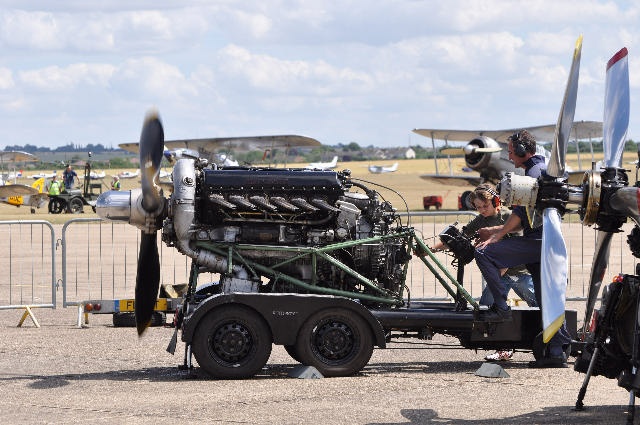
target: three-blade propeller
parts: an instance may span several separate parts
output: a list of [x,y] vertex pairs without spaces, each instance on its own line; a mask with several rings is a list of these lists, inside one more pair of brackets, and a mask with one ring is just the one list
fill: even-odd
[[[543,211],[543,227],[541,261],[541,289],[543,332],[543,340],[546,344],[561,327],[564,321],[566,287],[568,271],[566,246],[561,231],[561,220],[559,210],[550,206]],[[547,168],[547,174],[553,178],[563,178],[565,173],[565,160],[568,141],[573,124],[577,95],[582,43],[582,35],[577,40],[573,55],[573,59],[555,132],[555,136],[550,159]]]
[[162,125],[157,113],[151,111],[145,119],[140,140],[140,162],[142,193],[142,207],[146,214],[147,223],[145,229],[141,233],[141,239],[138,262],[135,293],[135,317],[138,334],[142,335],[151,322],[158,293],[160,277],[160,268],[157,241],[157,229],[159,225],[156,221],[163,207],[164,199],[157,184],[164,144],[164,135]]

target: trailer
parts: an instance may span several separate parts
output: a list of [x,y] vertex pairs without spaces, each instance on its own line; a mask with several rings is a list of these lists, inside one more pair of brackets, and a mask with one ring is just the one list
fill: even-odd
[[[125,221],[142,229],[136,294],[137,332],[144,332],[158,292],[159,265],[149,269],[158,259],[156,231],[162,229],[162,242],[191,258],[190,276],[182,302],[174,317],[176,328],[167,350],[175,354],[179,332],[184,343],[184,368],[191,370],[193,356],[204,373],[219,379],[251,378],[267,363],[273,344],[283,345],[293,359],[315,368],[325,376],[347,376],[358,372],[367,364],[375,347],[383,348],[397,336],[427,339],[437,333],[456,336],[464,348],[514,348],[532,351],[537,358],[543,353],[540,314],[538,309],[514,308],[511,322],[492,322],[463,286],[465,262],[473,258],[468,251],[463,254],[455,277],[441,264],[410,225],[403,223],[393,206],[363,182],[352,178],[349,170],[342,171],[247,167],[218,167],[200,159],[180,158],[173,168],[173,192],[167,200],[144,177],[141,191],[105,193],[98,199],[97,212],[104,219]],[[416,255],[450,295],[451,302],[438,303],[415,302],[405,290],[409,262]],[[219,274],[219,282],[199,282],[199,275]],[[575,312],[567,312],[568,324],[575,335]],[[446,231],[447,244],[466,246]],[[159,130],[145,127],[143,141]],[[150,163],[143,154],[140,163]]]

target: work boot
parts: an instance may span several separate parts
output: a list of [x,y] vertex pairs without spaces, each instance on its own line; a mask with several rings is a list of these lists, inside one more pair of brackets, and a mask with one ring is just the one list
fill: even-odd
[[564,352],[561,356],[553,356],[543,357],[533,361],[529,362],[528,367],[531,368],[566,368],[568,367],[566,354],[565,356]]
[[506,310],[499,308],[496,304],[492,304],[488,310],[482,310],[476,311],[476,320],[480,321],[491,322],[506,322],[512,320],[512,313],[511,308],[507,306]]

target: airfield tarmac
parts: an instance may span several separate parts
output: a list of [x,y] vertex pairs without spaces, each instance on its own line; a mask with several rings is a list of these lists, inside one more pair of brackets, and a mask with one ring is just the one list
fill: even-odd
[[[74,308],[59,309],[38,309],[33,312],[42,327],[36,328],[28,317],[21,328],[16,326],[22,315],[21,310],[0,310],[0,376],[3,399],[0,416],[2,423],[61,424],[87,423],[98,424],[116,423],[147,424],[169,421],[184,424],[220,423],[281,424],[317,423],[330,424],[418,424],[427,423],[492,424],[498,422],[518,424],[575,424],[624,423],[629,395],[612,380],[593,376],[584,402],[588,409],[579,413],[572,410],[585,375],[573,371],[573,358],[568,369],[527,369],[527,362],[534,358],[530,352],[517,352],[512,361],[502,364],[509,378],[485,378],[474,375],[488,352],[462,349],[455,338],[437,335],[432,341],[403,340],[389,344],[388,349],[376,349],[368,365],[356,377],[313,379],[288,378],[287,373],[297,365],[280,346],[275,346],[267,366],[254,379],[238,381],[217,381],[199,375],[196,361],[195,375],[179,370],[185,345],[179,342],[175,357],[164,351],[174,330],[170,328],[152,328],[141,338],[130,328],[113,328],[110,315],[91,315],[89,327],[76,328],[77,312]],[[372,180],[378,179],[392,188],[403,187],[402,194],[414,204],[420,196],[450,190],[447,203],[453,203],[460,188],[426,188],[416,175],[421,169],[410,172],[401,164],[400,171],[391,175],[360,175]],[[53,217],[41,211],[32,216],[23,210],[17,217],[13,207],[3,206],[0,210],[0,220],[35,219],[67,220],[75,217],[63,214]],[[577,309],[581,318],[583,303],[569,303],[568,308]],[[402,185],[413,180],[419,182],[411,186]],[[85,217],[93,214],[89,208],[85,208]]]
[[578,412],[572,410],[584,376],[572,370],[573,358],[568,369],[527,369],[527,362],[534,358],[530,352],[516,352],[512,360],[502,364],[509,378],[486,378],[475,375],[487,352],[462,349],[452,337],[437,336],[431,341],[403,340],[389,344],[388,349],[376,349],[368,365],[356,376],[341,378],[307,379],[290,378],[286,375],[297,365],[280,346],[275,346],[267,366],[254,379],[235,381],[212,380],[201,375],[194,359],[195,373],[189,375],[176,367],[182,363],[184,344],[179,343],[174,357],[165,350],[174,329],[167,327],[150,328],[141,339],[133,328],[113,328],[110,315],[91,316],[89,327],[76,328],[76,310],[67,309],[33,311],[41,326],[37,329],[28,318],[20,329],[16,326],[21,316],[21,311],[0,311],[0,377],[2,392],[1,423],[58,424],[155,424],[161,422],[187,424],[217,423],[226,424],[421,424],[426,423],[493,424],[497,422],[516,424],[578,424],[624,423],[629,395],[612,380],[593,376],[585,399],[586,411]]

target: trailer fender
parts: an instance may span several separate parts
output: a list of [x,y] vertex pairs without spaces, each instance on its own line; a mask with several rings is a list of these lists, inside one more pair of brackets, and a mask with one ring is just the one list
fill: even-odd
[[182,342],[191,343],[198,324],[209,312],[222,305],[233,303],[248,306],[257,312],[264,318],[271,330],[273,337],[273,343],[281,345],[290,345],[295,344],[298,333],[301,327],[310,316],[323,309],[340,307],[359,315],[368,323],[371,329],[375,345],[381,348],[386,348],[385,334],[382,326],[369,310],[358,302],[344,297],[328,295],[302,294],[265,294],[243,293],[233,293],[229,294],[216,294],[199,303],[191,315],[185,318],[182,334]]

